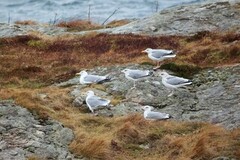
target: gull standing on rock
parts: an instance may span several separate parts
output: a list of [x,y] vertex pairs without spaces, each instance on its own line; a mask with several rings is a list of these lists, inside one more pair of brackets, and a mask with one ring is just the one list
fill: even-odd
[[107,81],[111,80],[110,79],[110,78],[106,76],[92,75],[88,74],[86,71],[82,71],[78,73],[75,75],[80,75],[80,84],[88,84],[97,83],[101,83]]
[[110,102],[110,100],[104,99],[100,97],[94,95],[94,92],[90,90],[91,91],[87,91],[86,103],[89,108],[93,114],[94,112],[94,110],[99,108],[100,107],[108,106]]
[[174,89],[184,86],[192,84],[192,81],[191,80],[180,77],[169,75],[167,72],[163,71],[159,73],[161,74],[160,75],[162,78],[162,82],[164,86],[172,90],[171,94],[167,95],[170,96],[173,94],[173,89]]
[[169,119],[170,117],[170,115],[166,113],[156,112],[150,110],[154,108],[150,106],[145,106],[141,108],[144,110],[144,118],[150,120],[158,120]]
[[173,58],[177,56],[176,55],[173,50],[158,49],[154,49],[148,48],[143,51],[141,52],[145,52],[147,53],[149,58],[152,60],[157,62],[157,66],[153,69],[157,69],[160,68],[160,61],[162,61],[169,58]]
[[151,74],[153,73],[148,70],[139,70],[127,69],[123,69],[125,70],[120,71],[124,73],[126,78],[129,80],[133,80],[134,84],[134,87],[132,88],[136,88],[135,86],[135,84],[136,86],[135,81],[140,80],[144,78],[153,75]]

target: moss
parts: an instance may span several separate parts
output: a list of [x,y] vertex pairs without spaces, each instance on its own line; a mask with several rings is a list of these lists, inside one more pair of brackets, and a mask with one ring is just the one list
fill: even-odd
[[126,144],[125,143],[124,148],[134,151],[141,151],[144,149],[142,148],[137,144]]
[[104,85],[100,84],[92,84],[91,87],[96,89],[102,91],[106,92],[106,87]]
[[223,62],[226,58],[227,60],[228,54],[227,53],[220,51],[216,51],[218,52],[214,52],[210,54],[208,54],[205,60],[206,61],[211,64],[217,64]]
[[165,63],[167,64],[163,64],[161,67],[161,69],[171,70],[172,71],[178,74],[178,76],[186,77],[187,78],[191,78],[200,71],[201,71],[202,68],[199,67],[195,65],[189,64],[183,64],[169,63]]
[[141,65],[145,65],[154,66],[154,64],[150,62],[143,62],[139,64]]
[[199,32],[193,35],[194,36],[190,36],[185,40],[188,42],[190,42],[200,40],[209,35],[211,33],[208,31],[203,31]]
[[124,101],[125,97],[122,95],[117,95],[113,96],[113,98],[111,100],[111,104],[115,106],[121,103],[123,99]]
[[28,41],[27,45],[31,47],[39,49],[43,49],[47,47],[47,44],[41,40],[31,40],[29,41]]

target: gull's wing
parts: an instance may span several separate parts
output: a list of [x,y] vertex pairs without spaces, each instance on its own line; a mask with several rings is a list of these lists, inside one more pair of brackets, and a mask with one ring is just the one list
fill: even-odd
[[173,53],[173,51],[169,50],[155,50],[150,53],[152,57],[159,58],[164,57],[162,56],[166,56]]
[[90,96],[92,97],[88,97],[86,100],[86,103],[94,109],[98,107],[99,106],[105,106],[109,104],[110,102],[111,101],[95,96]]
[[132,79],[137,79],[145,77],[150,76],[150,72],[148,71],[134,70],[129,70],[131,71],[127,71],[129,72],[127,73],[129,77],[134,78]]
[[86,75],[88,76],[84,77],[84,81],[90,83],[97,83],[102,81],[106,79],[106,77],[105,76],[91,75]]
[[168,119],[169,118],[169,114],[157,112],[149,112],[146,116],[147,119],[154,119],[158,120],[163,119]]
[[180,77],[172,76],[168,77],[167,76],[166,81],[167,83],[173,85],[178,85],[187,83],[191,83],[191,80]]

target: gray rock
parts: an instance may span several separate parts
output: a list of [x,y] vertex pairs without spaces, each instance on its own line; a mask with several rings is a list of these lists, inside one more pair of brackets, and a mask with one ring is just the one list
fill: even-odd
[[2,23],[0,23],[0,37],[12,37],[22,35],[26,35],[30,33],[28,32],[39,32],[43,34],[50,35],[58,35],[64,33],[66,29],[53,26],[49,25],[37,24],[39,25],[10,25]]
[[59,142],[64,145],[66,146],[69,145],[72,140],[73,140],[74,136],[74,135],[71,129],[67,128],[61,128],[63,129],[58,132],[59,134]]
[[[159,72],[154,72],[153,76],[136,82],[136,88],[130,89],[133,85],[131,81],[126,79],[121,71],[122,69],[127,68],[149,69],[153,66],[141,65],[125,65],[127,66],[105,67],[100,67],[92,69],[91,72],[96,72],[100,74],[107,74],[108,72],[113,76],[113,80],[102,84],[106,91],[101,91],[93,86],[89,86],[97,95],[105,97],[112,100],[114,105],[109,108],[104,108],[98,111],[97,110],[99,116],[120,116],[138,112],[143,113],[141,106],[148,105],[154,106],[156,111],[168,113],[176,120],[185,121],[201,121],[221,125],[229,129],[240,127],[240,105],[239,101],[240,97],[240,74],[240,65],[219,68],[208,70],[204,70],[193,77],[193,84],[187,88],[182,88],[175,90],[173,96],[169,97],[167,96],[171,91],[162,85],[160,76],[158,76]],[[78,98],[79,94],[72,94],[74,98],[75,103]],[[87,108],[86,105],[82,105],[83,97],[78,104]],[[74,90],[82,85],[77,84]]]
[[75,98],[73,102],[73,106],[78,107],[82,107],[85,101],[85,97],[81,96],[79,96]]
[[[240,12],[238,11],[238,7],[236,7],[240,2],[237,0],[208,0],[206,1],[202,1],[197,3],[181,5],[165,9],[149,17],[139,20],[134,21],[126,25],[114,28],[111,28],[96,30],[93,32],[105,33],[118,34],[129,33],[136,34],[159,35],[192,35],[198,32],[205,31],[224,31],[235,30],[240,33],[239,22],[240,24]],[[67,32],[67,29],[53,26],[45,25],[37,24],[39,25],[11,25],[0,23],[0,37],[10,37],[18,35],[26,35],[33,31],[48,35],[55,36],[66,34],[76,35],[81,34],[85,34],[93,31],[71,32]],[[75,79],[68,82],[59,84],[60,86],[65,87],[69,85],[73,85],[78,82],[78,79]]]
[[216,1],[209,1],[185,5],[178,6],[170,8],[160,11],[160,12],[142,20],[135,21],[129,24],[112,29],[106,30],[102,32],[115,33],[113,34],[120,33],[135,33],[139,34],[160,35],[191,35],[203,31],[211,31],[215,30],[224,31],[230,30],[236,28],[239,32],[240,14],[232,2],[230,6],[229,0],[225,0],[224,2]]
[[35,119],[33,115],[26,109],[9,102],[0,102],[0,114],[1,112],[0,121],[0,125],[2,129],[0,141],[0,151],[1,149],[0,159],[12,159],[25,160],[30,156],[34,156],[43,159],[60,159],[62,160],[67,158],[71,159],[75,159],[73,155],[68,151],[68,146],[74,137],[72,130],[64,127],[59,123],[53,120],[47,120],[40,123],[38,119]]

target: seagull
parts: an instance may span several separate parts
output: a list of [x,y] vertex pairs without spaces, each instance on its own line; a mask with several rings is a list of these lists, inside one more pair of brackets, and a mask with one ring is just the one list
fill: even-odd
[[148,48],[143,51],[141,52],[145,52],[147,53],[149,58],[152,60],[157,62],[157,66],[153,69],[157,69],[160,68],[160,61],[162,61],[169,58],[173,58],[177,56],[176,55],[173,50],[158,49],[154,49]]
[[134,87],[132,88],[136,88],[135,85],[135,81],[136,81],[149,76],[152,75],[152,74],[153,73],[148,70],[137,70],[129,69],[125,69],[121,71],[121,72],[125,73],[125,77],[129,80],[133,80],[134,84]]
[[[192,81],[191,80],[180,77],[169,75],[167,72],[163,71],[159,73],[161,74],[160,75],[162,78],[162,82],[165,87],[172,89],[176,89],[180,87],[192,84]],[[171,96],[173,94],[173,90],[172,93],[169,95],[167,96]]]
[[110,79],[110,78],[106,76],[92,75],[88,74],[85,70],[83,71],[82,71],[76,74],[77,75],[81,75],[80,78],[80,84],[88,84],[97,83],[101,83],[107,81],[111,80]]
[[89,90],[90,91],[87,91],[86,103],[89,108],[93,114],[94,112],[94,110],[100,107],[108,106],[110,102],[110,100],[104,99],[100,97],[96,96],[95,96],[93,91]]
[[150,110],[154,108],[150,106],[145,106],[141,108],[144,110],[144,118],[150,120],[158,120],[169,119],[170,117],[170,115],[166,113],[156,112]]

